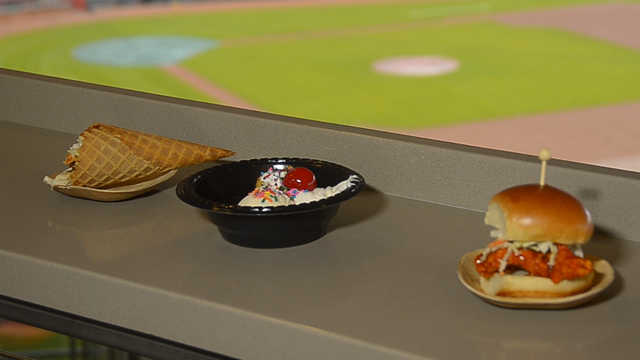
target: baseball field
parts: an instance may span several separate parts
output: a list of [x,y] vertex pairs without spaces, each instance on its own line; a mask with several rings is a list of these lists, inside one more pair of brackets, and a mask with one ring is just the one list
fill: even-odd
[[[169,6],[167,13],[148,16],[117,18],[47,28],[0,38],[0,67],[209,102],[223,102],[166,71],[168,66],[179,66],[261,110],[329,122],[362,126],[390,126],[409,129],[453,124],[640,100],[640,87],[635,79],[640,79],[640,51],[551,28],[516,27],[495,21],[491,15],[550,7],[573,6],[599,1],[569,0],[488,1],[433,1],[352,3],[229,9],[199,12],[175,11],[180,5]],[[82,46],[100,41],[148,36],[212,40],[216,45],[207,50],[169,64],[116,64],[84,61],[73,54]],[[431,55],[458,60],[458,71],[440,76],[396,76],[375,72],[371,66],[377,60],[393,57]],[[121,59],[128,51],[125,46],[105,55]]]
[[[498,120],[639,103],[640,99],[640,50],[633,29],[625,39],[608,39],[605,29],[592,34],[577,25],[593,22],[589,16],[605,19],[606,11],[630,15],[629,8],[640,14],[640,0],[612,1],[584,0],[394,1],[372,0],[321,0],[200,2],[97,9],[40,19],[41,25],[32,27],[0,17],[0,67],[171,96],[242,107],[333,123],[384,129],[429,136],[428,130],[485,123]],[[396,73],[380,71],[377,65],[386,61],[397,66]],[[439,73],[436,66],[444,61],[449,70]],[[528,14],[544,14],[534,19]]]

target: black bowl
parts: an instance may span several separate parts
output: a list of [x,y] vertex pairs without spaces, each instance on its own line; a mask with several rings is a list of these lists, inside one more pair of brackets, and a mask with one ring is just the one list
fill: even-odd
[[[365,188],[365,180],[360,174],[343,166],[325,161],[299,158],[265,158],[234,162],[212,167],[201,171],[181,181],[176,188],[177,196],[184,202],[205,211],[208,217],[216,226],[224,239],[237,245],[254,248],[280,248],[301,245],[318,239],[326,234],[329,221],[334,217],[341,203],[355,196]],[[354,184],[344,191],[328,198],[304,204],[273,207],[250,207],[237,205],[245,196],[255,188],[256,181],[260,175],[271,167],[284,168],[288,166],[308,168],[316,175],[317,187],[334,186],[354,174],[355,178]]]

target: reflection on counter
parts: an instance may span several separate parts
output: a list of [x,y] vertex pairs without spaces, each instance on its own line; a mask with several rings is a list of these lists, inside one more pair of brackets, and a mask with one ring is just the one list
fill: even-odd
[[133,354],[53,332],[8,320],[0,319],[0,360],[19,359],[78,360],[143,360],[148,359]]
[[[62,201],[51,205],[60,210],[46,219],[48,228],[57,232],[65,232],[70,240],[78,240],[85,251],[88,259],[95,264],[101,263],[135,254],[213,226],[204,219],[204,214],[200,219],[191,212],[187,211],[176,211],[171,200],[173,195],[159,193],[154,195],[159,201],[143,211],[133,210],[124,203],[102,203],[76,199],[72,202]],[[105,219],[103,223],[88,223],[76,220],[88,215],[100,219]],[[174,217],[171,222],[160,221],[164,213],[173,213]],[[140,234],[146,235],[133,241],[130,240]],[[132,221],[138,216],[145,221]]]
[[[592,349],[610,341],[615,332],[615,317],[610,309],[599,307],[593,303],[587,303],[584,308],[590,307],[592,312],[602,312],[607,315],[601,317],[611,321],[600,322],[595,326],[584,326],[584,318],[579,309],[567,310],[536,310],[506,309],[487,304],[482,304],[481,311],[477,312],[477,322],[471,322],[458,319],[447,325],[455,328],[473,344],[483,359],[527,359],[566,360],[577,359],[586,360],[591,359],[595,360],[601,357]],[[565,329],[554,328],[547,325],[551,323],[552,318],[558,318],[568,324],[575,324],[575,330],[567,334]],[[518,323],[504,320],[514,313],[520,314]]]

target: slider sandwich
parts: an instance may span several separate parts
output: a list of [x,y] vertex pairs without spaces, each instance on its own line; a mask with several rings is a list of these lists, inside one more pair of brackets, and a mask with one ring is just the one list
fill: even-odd
[[587,291],[591,286],[594,276],[593,262],[585,258],[581,245],[589,241],[594,229],[591,215],[581,202],[568,193],[548,185],[530,184],[509,188],[495,195],[490,201],[484,223],[495,228],[490,234],[497,239],[489,244],[475,259],[475,267],[480,275],[480,285],[485,294],[512,297],[535,297],[540,298],[569,296]]

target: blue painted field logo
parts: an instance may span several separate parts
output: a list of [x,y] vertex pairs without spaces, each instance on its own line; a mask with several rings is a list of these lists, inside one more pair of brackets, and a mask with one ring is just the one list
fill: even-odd
[[176,65],[194,56],[218,47],[218,42],[214,40],[201,38],[172,36],[138,36],[134,37],[111,38],[84,44],[77,47],[73,50],[73,56],[77,59],[88,64],[120,67],[151,67]]
[[406,77],[430,77],[444,75],[457,71],[461,64],[455,59],[438,56],[405,56],[403,57],[397,57],[387,58],[376,61],[372,64],[372,68],[375,72],[387,75]]

